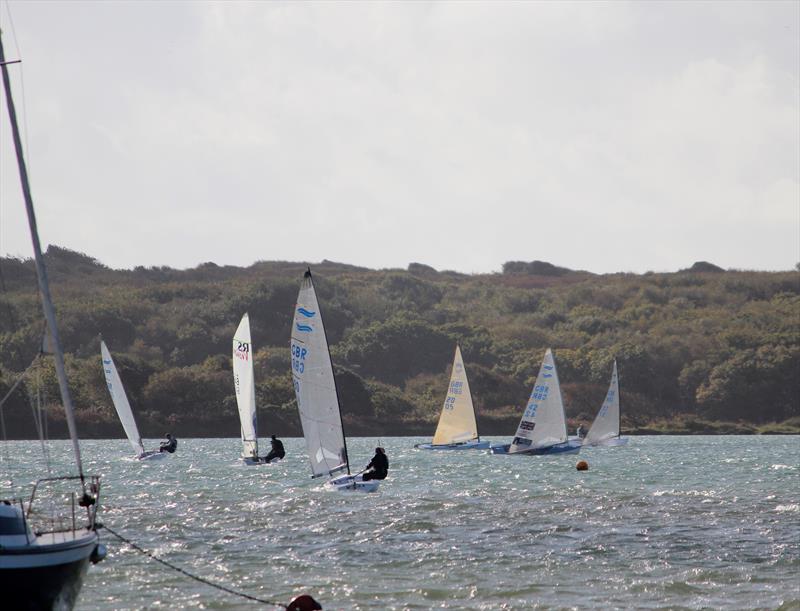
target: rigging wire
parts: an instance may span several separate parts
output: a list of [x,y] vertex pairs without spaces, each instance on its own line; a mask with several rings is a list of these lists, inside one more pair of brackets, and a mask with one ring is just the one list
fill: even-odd
[[13,19],[11,12],[9,0],[5,0],[6,11],[11,32],[12,38],[19,62],[19,76],[21,100],[21,107],[23,135],[25,142],[25,151],[29,151],[26,161],[29,177],[31,173],[30,150],[28,135],[26,101],[24,81],[24,72],[23,65],[21,61],[22,55],[20,50]]
[[40,356],[37,354],[25,370],[21,373],[16,381],[7,392],[5,396],[0,401],[0,431],[2,432],[3,446],[3,459],[8,468],[9,485],[13,490],[13,472],[11,468],[11,462],[8,444],[7,434],[3,407],[7,400],[11,397],[14,392],[23,381],[30,370],[36,363]]
[[252,601],[285,609],[289,608],[286,604],[259,598],[242,592],[237,591],[199,576],[193,574],[155,555],[151,552],[141,547],[129,539],[118,533],[110,527],[104,524],[97,524],[97,528],[104,528],[110,533],[139,552],[169,568],[199,582],[227,593],[247,599]]
[[45,394],[45,401],[42,400],[41,361],[39,365],[36,369],[36,378],[35,401],[31,400],[31,408],[33,413],[33,417],[36,427],[48,476],[52,478],[52,472],[49,448],[46,442],[48,438],[46,412],[47,398]]

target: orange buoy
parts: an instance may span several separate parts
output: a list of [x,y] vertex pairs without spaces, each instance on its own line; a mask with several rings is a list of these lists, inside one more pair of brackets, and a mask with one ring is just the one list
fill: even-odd
[[579,471],[585,471],[589,469],[589,467],[588,462],[584,460],[579,460],[576,465],[576,469]]

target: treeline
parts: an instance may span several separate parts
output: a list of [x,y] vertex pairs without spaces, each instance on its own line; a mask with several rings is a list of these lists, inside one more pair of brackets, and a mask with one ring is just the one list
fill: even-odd
[[[465,275],[414,263],[406,270],[373,270],[324,261],[313,267],[349,434],[432,434],[444,396],[455,344],[460,343],[483,434],[513,434],[546,347],[553,347],[571,424],[591,422],[604,397],[614,358],[618,359],[625,429],[642,432],[800,432],[800,272],[726,271],[704,262],[677,273],[593,275],[538,261],[505,263],[501,274]],[[159,267],[113,270],[87,255],[51,246],[46,256],[81,436],[107,437],[123,435],[106,390],[99,354],[100,335],[113,353],[143,435],[157,437],[169,430],[184,436],[237,436],[239,431],[231,371],[231,337],[243,313],[249,312],[254,344],[257,401],[261,434],[300,435],[289,365],[289,329],[304,263],[260,262],[245,268],[206,263],[188,271]],[[0,259],[0,396],[37,355],[44,328],[32,260]],[[43,357],[3,410],[9,437],[35,436],[30,406],[39,402],[46,407],[51,436],[65,433],[52,361]]]

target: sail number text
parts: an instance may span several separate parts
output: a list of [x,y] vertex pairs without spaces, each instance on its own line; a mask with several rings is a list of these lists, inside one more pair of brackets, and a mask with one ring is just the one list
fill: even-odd
[[300,373],[304,373],[304,362],[307,355],[308,351],[305,347],[301,347],[293,343],[291,344],[292,366],[293,371]]

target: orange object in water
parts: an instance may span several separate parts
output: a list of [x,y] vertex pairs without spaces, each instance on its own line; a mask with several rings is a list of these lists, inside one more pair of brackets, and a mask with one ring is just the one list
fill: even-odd
[[576,465],[576,469],[579,471],[585,471],[589,469],[589,467],[588,462],[584,460],[579,460]]

